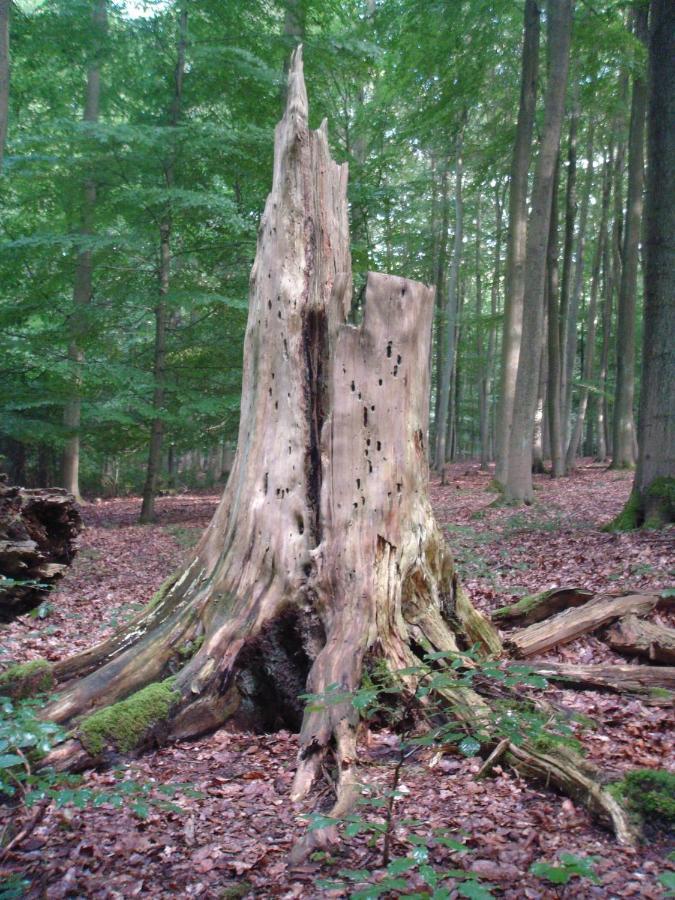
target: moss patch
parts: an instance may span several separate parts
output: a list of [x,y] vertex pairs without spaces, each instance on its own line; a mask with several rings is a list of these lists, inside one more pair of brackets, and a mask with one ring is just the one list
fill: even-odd
[[646,826],[669,833],[675,833],[675,774],[662,769],[640,769],[629,772],[622,780],[611,785],[611,793],[620,800],[624,801],[630,810],[641,818]]
[[185,662],[194,657],[203,644],[205,636],[202,634],[197,637],[193,640],[190,640],[186,642],[179,648],[178,653],[182,661]]
[[45,660],[35,660],[21,664],[13,665],[0,675],[0,693],[15,699],[23,699],[39,693],[49,692],[54,686],[55,681],[52,664]]
[[623,532],[637,529],[640,523],[641,507],[639,494],[633,489],[629,498],[621,512],[610,522],[604,526],[603,531],[612,532]]
[[180,693],[173,688],[174,678],[154,683],[133,694],[127,699],[94,713],[83,721],[79,727],[79,737],[86,750],[93,756],[99,756],[107,745],[113,744],[120,752],[128,752],[140,746],[155,726],[167,719],[170,708],[180,697]]
[[147,609],[152,609],[158,606],[164,599],[175,584],[183,570],[178,570],[166,578],[147,604]]

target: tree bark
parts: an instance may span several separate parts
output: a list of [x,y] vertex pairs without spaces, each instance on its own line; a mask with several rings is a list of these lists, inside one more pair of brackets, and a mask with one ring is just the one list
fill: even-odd
[[[563,682],[571,687],[592,688],[620,693],[648,694],[657,689],[675,692],[675,667],[632,665],[579,665],[550,662],[540,663],[535,661],[528,664],[532,670],[548,679]],[[665,703],[672,703],[672,697],[663,697]]]
[[666,0],[652,0],[649,44],[650,88],[648,119],[648,170],[645,217],[645,244],[644,287],[645,293],[642,388],[639,421],[639,454],[634,486],[635,525],[646,522],[655,527],[675,520],[675,352],[675,173],[673,163],[675,156],[675,134],[672,125],[675,115],[675,78],[672,61],[675,50],[675,9]]
[[566,453],[565,467],[568,472],[574,468],[578,449],[583,431],[590,391],[589,386],[593,378],[597,321],[597,300],[599,288],[601,263],[606,235],[611,183],[611,155],[605,158],[601,216],[592,267],[590,293],[587,319],[586,344],[582,372],[582,386],[576,418]]
[[[575,226],[578,206],[577,199],[577,155],[579,108],[579,86],[576,82],[573,87],[573,97],[569,131],[566,173],[564,233],[563,244],[563,258],[559,306],[558,338],[560,357],[560,395],[561,447],[566,444],[568,427],[566,402],[568,380],[573,376],[568,370],[568,362],[566,352],[566,343],[568,330],[571,326],[572,279]],[[574,312],[574,323],[576,328],[576,312]]]
[[440,375],[438,410],[439,416],[436,428],[435,467],[437,471],[441,471],[447,459],[449,423],[453,420],[449,417],[451,375],[455,366],[459,284],[459,271],[461,262],[463,235],[463,206],[462,195],[463,163],[462,132],[457,137],[455,175],[455,229],[453,253],[448,282],[446,302],[444,313],[444,340],[442,341],[443,353]]
[[485,353],[482,317],[483,311],[482,277],[481,272],[482,259],[481,248],[481,229],[480,200],[479,198],[476,221],[475,263],[476,267],[475,278],[476,302],[476,348],[479,378],[478,392],[479,408],[479,424],[480,466],[481,470],[487,470],[489,459],[489,376],[491,359]]
[[3,169],[5,147],[8,129],[10,82],[10,40],[9,36],[11,0],[0,0],[0,176],[2,175]]
[[[635,463],[635,445],[636,441],[634,421],[635,365],[635,327],[637,292],[638,258],[643,202],[644,170],[644,137],[647,96],[646,76],[638,73],[633,80],[628,149],[628,182],[627,209],[621,275],[619,290],[616,357],[617,367],[614,405],[612,469],[632,468]],[[635,5],[635,36],[643,43],[647,42],[648,5],[642,2]]]
[[533,435],[543,332],[543,301],[546,265],[546,249],[551,213],[551,206],[556,160],[559,148],[569,61],[572,15],[571,0],[550,0],[547,28],[548,36],[548,80],[546,93],[544,126],[533,186],[531,215],[528,223],[522,340],[522,346],[529,348],[527,354],[520,356],[515,390],[513,419],[509,442],[507,475],[505,487],[505,498],[511,502],[532,502],[533,490],[531,464]]
[[607,632],[605,636],[606,643],[615,651],[630,657],[637,656],[665,666],[675,666],[675,629],[640,620],[634,615],[628,615],[616,622]]
[[[159,226],[160,240],[158,276],[158,300],[154,310],[155,324],[153,375],[154,384],[153,395],[153,408],[155,415],[152,421],[147,466],[139,521],[144,524],[153,521],[155,514],[155,500],[161,468],[164,421],[162,417],[166,394],[167,316],[167,297],[170,289],[172,220],[171,198],[169,197]],[[181,114],[187,40],[188,9],[184,6],[180,11],[178,37],[178,51],[174,77],[174,90],[169,115],[169,129],[175,129],[179,122]],[[164,164],[164,177],[166,189],[170,192],[175,182],[175,146],[171,146],[168,157]]]
[[564,428],[564,443],[568,446],[571,427],[572,405],[572,397],[575,363],[577,352],[577,323],[581,298],[583,293],[586,233],[590,200],[593,188],[594,164],[594,129],[592,121],[589,126],[588,144],[586,152],[587,166],[583,197],[579,218],[576,258],[574,268],[574,279],[568,311],[563,323],[564,331],[561,337],[561,347],[564,369],[562,383],[562,417]]
[[[61,480],[63,487],[81,503],[79,480],[80,446],[80,432],[84,352],[82,346],[87,330],[87,308],[92,300],[94,263],[92,250],[85,242],[94,235],[94,221],[97,197],[97,184],[94,174],[90,173],[84,183],[80,231],[83,244],[77,255],[73,291],[73,312],[69,323],[71,338],[68,349],[68,358],[72,367],[71,395],[65,405],[63,413],[63,424],[67,435],[63,451]],[[92,22],[96,43],[92,61],[87,72],[87,84],[83,121],[87,123],[98,123],[100,105],[101,59],[101,45],[107,25],[107,0],[95,0],[92,13]]]
[[506,281],[499,403],[497,414],[495,480],[499,486],[505,483],[508,465],[509,444],[522,331],[527,225],[527,195],[536,102],[539,60],[540,12],[538,3],[533,0],[525,0],[520,101],[510,179]]
[[562,394],[562,365],[560,340],[562,315],[558,300],[559,296],[558,257],[558,208],[557,197],[559,174],[559,159],[558,157],[552,190],[549,234],[546,255],[546,278],[545,293],[547,301],[548,315],[547,339],[548,343],[548,384],[546,394],[551,452],[551,476],[556,479],[564,475],[562,410],[561,406]]
[[575,587],[551,589],[538,594],[525,596],[517,603],[495,610],[492,615],[492,620],[501,625],[512,625],[527,626],[544,620],[557,613],[567,609],[583,605],[593,596],[592,592]]

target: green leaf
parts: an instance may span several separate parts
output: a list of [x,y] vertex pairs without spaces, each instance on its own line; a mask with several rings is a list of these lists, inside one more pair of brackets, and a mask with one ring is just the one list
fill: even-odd
[[23,761],[21,757],[15,754],[6,754],[0,755],[0,769],[6,769],[17,765],[21,765]]
[[494,896],[488,886],[484,885],[477,881],[472,879],[464,882],[458,885],[458,892],[460,896],[468,898],[471,900],[491,900]]
[[392,860],[387,867],[387,872],[391,875],[398,875],[414,867],[418,863],[413,857],[403,857]]
[[675,872],[671,871],[667,871],[659,874],[658,879],[659,883],[665,888],[666,893],[666,897],[675,897]]
[[465,756],[470,757],[474,756],[479,752],[481,745],[476,739],[470,736],[466,736],[458,745],[459,751]]

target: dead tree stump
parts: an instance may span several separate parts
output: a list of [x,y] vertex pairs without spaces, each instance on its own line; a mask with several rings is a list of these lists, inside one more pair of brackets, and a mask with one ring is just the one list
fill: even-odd
[[63,575],[72,561],[77,549],[77,538],[83,526],[79,510],[72,495],[59,488],[43,489],[25,489],[0,483],[0,621],[7,621],[38,606],[45,598],[52,587]]
[[[52,673],[62,688],[46,715],[71,726],[75,736],[46,760],[62,768],[93,764],[156,740],[193,737],[233,717],[261,730],[285,726],[300,730],[300,750],[292,797],[305,797],[328,751],[336,757],[338,777],[335,816],[350,806],[356,792],[356,712],[349,700],[305,709],[301,696],[307,689],[320,694],[336,684],[347,695],[359,686],[367,660],[380,658],[393,670],[417,665],[425,652],[461,652],[475,645],[486,655],[499,656],[502,644],[494,627],[475,610],[456,578],[453,560],[435,520],[427,494],[428,468],[426,451],[433,291],[424,285],[389,275],[369,274],[363,322],[357,326],[346,324],[352,297],[347,198],[347,167],[331,160],[325,124],[311,132],[300,50],[291,59],[286,111],[276,130],[273,184],[261,222],[250,287],[249,319],[245,338],[240,428],[236,456],[220,505],[186,568],[170,579],[145,611],[102,645],[55,665]],[[508,751],[509,764],[579,797],[614,827],[622,840],[631,840],[631,827],[616,801],[600,786],[588,763],[525,743]],[[456,715],[489,725],[490,703],[466,686],[443,694]]]

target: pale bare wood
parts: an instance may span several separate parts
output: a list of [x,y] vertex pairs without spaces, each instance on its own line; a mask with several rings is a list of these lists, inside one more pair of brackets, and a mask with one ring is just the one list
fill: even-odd
[[526,626],[534,624],[569,608],[583,605],[594,596],[592,592],[579,587],[571,586],[558,588],[521,598],[518,602],[509,606],[499,608],[492,613],[492,620],[500,625],[515,625]]
[[527,664],[528,668],[548,679],[565,682],[571,686],[593,688],[620,693],[648,693],[655,689],[675,690],[675,666],[611,665],[582,665],[534,661]]
[[506,645],[516,656],[525,657],[544,652],[552,647],[571,641],[583,634],[593,631],[631,612],[645,614],[655,608],[659,601],[658,595],[646,594],[629,594],[622,596],[600,595],[579,608],[567,610],[540,623],[535,624],[509,635]]
[[604,639],[613,650],[627,656],[638,656],[666,666],[675,666],[675,629],[638,619],[636,615],[629,615],[622,618],[611,627],[607,632]]

